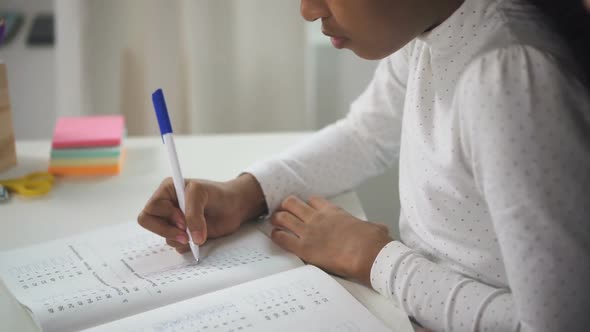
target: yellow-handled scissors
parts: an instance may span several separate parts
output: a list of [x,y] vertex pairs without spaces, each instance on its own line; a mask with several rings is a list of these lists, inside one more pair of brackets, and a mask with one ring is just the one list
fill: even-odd
[[53,186],[54,176],[47,172],[33,172],[21,178],[4,180],[0,180],[0,185],[4,186],[10,191],[14,192],[21,195],[31,197],[43,195],[49,192]]

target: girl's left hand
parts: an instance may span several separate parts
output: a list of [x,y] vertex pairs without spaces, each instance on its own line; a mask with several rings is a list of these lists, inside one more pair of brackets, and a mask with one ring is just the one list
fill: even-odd
[[271,237],[273,241],[283,248],[292,252],[306,262],[317,266],[328,272],[344,277],[357,279],[370,287],[370,274],[373,263],[378,254],[385,245],[392,241],[386,226],[363,221],[352,216],[342,209],[323,198],[313,197],[306,203],[296,197],[292,196],[283,201],[280,209],[271,216],[271,223],[274,227]]

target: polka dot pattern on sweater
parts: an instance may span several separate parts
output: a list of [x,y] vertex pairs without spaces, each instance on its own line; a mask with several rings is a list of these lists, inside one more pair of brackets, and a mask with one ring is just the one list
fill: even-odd
[[590,102],[587,92],[568,65],[570,56],[543,22],[543,18],[524,0],[467,0],[448,20],[381,62],[370,85],[352,106],[348,116],[280,156],[255,165],[247,170],[259,180],[271,212],[290,193],[307,199],[312,194],[328,196],[352,189],[369,177],[380,173],[399,160],[401,205],[400,222],[401,239],[392,242],[382,249],[374,263],[371,273],[371,284],[382,295],[397,299],[406,311],[424,326],[437,331],[537,331],[586,330],[590,324],[590,316],[585,312],[590,306],[590,209]]

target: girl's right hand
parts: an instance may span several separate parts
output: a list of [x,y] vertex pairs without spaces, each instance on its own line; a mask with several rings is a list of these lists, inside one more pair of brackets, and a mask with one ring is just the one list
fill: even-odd
[[262,191],[256,179],[251,174],[244,174],[235,179],[227,182],[215,182],[200,180],[185,180],[186,215],[184,215],[179,207],[173,182],[170,178],[164,180],[152,196],[138,217],[138,223],[144,228],[165,238],[167,243],[181,253],[190,250],[188,243],[189,239],[186,233],[187,226],[190,231],[194,242],[201,245],[209,238],[214,238],[228,235],[236,231],[243,222],[253,219],[263,214],[267,208]]

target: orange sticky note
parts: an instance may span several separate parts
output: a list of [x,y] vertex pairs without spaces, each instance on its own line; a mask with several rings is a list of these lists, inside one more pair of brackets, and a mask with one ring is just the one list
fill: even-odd
[[124,117],[119,115],[113,115],[111,116],[66,117],[59,119],[56,125],[53,138],[52,147],[55,149],[79,148],[90,147],[108,147],[120,145],[125,129],[125,124]]
[[74,176],[87,175],[85,176],[98,175],[117,175],[121,173],[124,162],[126,151],[123,149],[121,155],[117,163],[113,164],[97,165],[55,165],[51,164],[47,171],[55,175],[62,176],[66,176],[70,175]]

